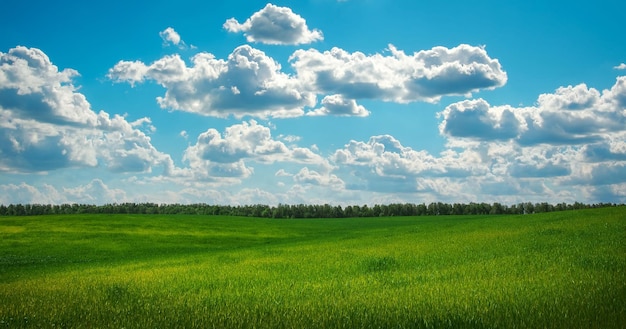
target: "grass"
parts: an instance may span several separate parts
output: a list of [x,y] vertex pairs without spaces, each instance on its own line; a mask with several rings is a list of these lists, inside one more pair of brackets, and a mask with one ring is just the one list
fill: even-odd
[[626,207],[620,207],[517,216],[464,216],[286,220],[229,217],[136,215],[81,215],[26,217],[0,217],[0,327],[111,328],[514,328],[623,328],[626,321]]

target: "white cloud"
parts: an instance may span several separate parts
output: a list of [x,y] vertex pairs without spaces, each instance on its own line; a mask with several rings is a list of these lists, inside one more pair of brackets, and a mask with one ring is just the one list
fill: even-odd
[[310,169],[304,166],[298,173],[293,176],[294,181],[301,184],[308,184],[316,186],[321,186],[330,188],[333,190],[340,191],[345,188],[345,183],[339,178],[333,174],[323,174],[319,172]]
[[18,185],[12,184],[0,185],[0,204],[48,204],[79,203],[92,204],[119,203],[128,201],[126,192],[120,189],[110,188],[99,179],[94,179],[87,184],[69,188],[59,188],[46,184],[38,187],[24,183]]
[[8,205],[9,204],[57,204],[66,202],[65,197],[57,189],[50,185],[45,184],[40,188],[24,183],[18,185],[12,184],[6,184],[0,185],[0,204]]
[[164,30],[160,32],[159,33],[159,34],[163,41],[164,45],[169,45],[171,44],[177,46],[182,49],[186,48],[186,44],[185,43],[181,38],[179,34],[171,27],[169,27]]
[[148,68],[145,64],[140,61],[119,61],[114,67],[110,69],[107,75],[109,78],[116,82],[127,82],[133,86],[137,83],[144,82],[147,77]]
[[453,178],[483,175],[489,171],[488,165],[484,163],[479,153],[473,150],[466,150],[460,153],[450,150],[443,152],[440,157],[434,156],[425,151],[417,151],[401,145],[400,141],[389,135],[372,136],[368,142],[351,141],[342,148],[336,151],[332,158],[339,166],[345,169],[350,168],[353,179],[346,183],[349,188],[364,189],[383,192],[418,192],[417,179],[422,178],[452,177]]
[[64,188],[63,193],[68,200],[72,203],[96,204],[113,203],[119,203],[127,201],[126,191],[119,189],[115,189],[109,188],[101,179],[93,179],[92,181],[85,185],[72,188]]
[[616,139],[608,139],[602,142],[598,143],[585,145],[582,150],[584,155],[584,160],[591,162],[614,161],[626,161],[626,138],[625,140],[626,134],[616,135]]
[[622,63],[614,67],[614,69],[621,70],[626,70],[626,63]]
[[612,89],[601,92],[584,84],[558,88],[555,93],[540,95],[536,106],[517,108],[509,106],[492,106],[483,100],[465,101],[452,104],[439,114],[444,119],[439,127],[441,133],[452,138],[467,138],[479,140],[514,140],[521,145],[527,146],[541,144],[564,145],[576,145],[600,142],[608,134],[626,131],[626,113],[623,108],[626,103],[626,77],[619,77]]
[[150,143],[150,138],[138,128],[152,129],[149,119],[143,118],[131,123],[118,115],[111,117],[105,112],[95,113],[83,94],[76,92],[77,88],[72,83],[72,78],[79,74],[70,68],[60,71],[41,50],[35,48],[17,47],[6,53],[0,53],[0,170],[14,172],[40,172],[69,167],[91,167],[103,165],[110,170],[119,172],[150,171],[153,166],[170,161],[169,156],[157,151]]
[[508,78],[497,59],[490,58],[484,48],[465,45],[460,45],[454,48],[438,47],[408,55],[389,44],[391,56],[385,56],[380,54],[366,55],[360,52],[350,53],[339,48],[321,52],[315,49],[295,51],[290,60],[300,80],[308,87],[321,94],[339,94],[348,99],[377,99],[402,103],[417,101],[425,101],[434,102],[447,95],[466,95],[484,89],[493,89],[504,85]]
[[312,116],[323,116],[327,115],[348,116],[357,116],[362,117],[369,116],[370,112],[363,106],[357,104],[355,100],[350,99],[346,99],[340,94],[325,96],[321,103],[322,107],[311,111],[307,112],[307,115]]
[[291,45],[306,44],[317,41],[323,40],[323,35],[321,31],[315,29],[310,31],[305,20],[300,16],[296,14],[288,7],[280,7],[268,3],[264,8],[255,13],[241,25],[235,18],[231,18],[226,21],[223,26],[227,31],[235,33],[243,32],[248,42],[256,42],[281,45],[286,44]]
[[520,121],[515,115],[512,109],[505,106],[501,107],[492,107],[483,99],[467,100],[452,104],[445,108],[438,116],[443,118],[439,128],[441,134],[459,137],[482,138],[495,140],[516,138],[526,128],[523,121]]
[[248,158],[254,158],[259,161],[264,162],[273,162],[279,157],[286,154],[290,151],[282,142],[272,139],[270,129],[264,126],[260,125],[255,121],[251,120],[252,121],[227,127],[223,137],[216,129],[210,129],[203,133],[198,137],[197,144],[187,149],[186,154],[186,158],[196,157],[216,163],[231,163]]
[[[349,53],[337,47],[322,53],[314,49],[295,51],[289,59],[296,75],[283,73],[280,64],[260,50],[244,45],[235,49],[226,60],[218,59],[210,53],[200,53],[191,58],[191,67],[178,55],[168,55],[149,64],[138,61],[121,61],[109,70],[108,77],[115,82],[128,82],[131,86],[151,79],[167,89],[165,95],[156,99],[162,108],[224,118],[231,116],[238,118],[249,116],[265,119],[286,117],[331,115],[368,117],[370,111],[357,103],[357,99],[373,99],[403,103],[418,101],[437,102],[443,95],[469,95],[473,92],[500,87],[506,83],[507,76],[496,59],[490,59],[484,48],[463,45],[453,48],[438,47],[408,55],[390,45],[391,56],[378,54],[367,56],[359,52]],[[317,95],[323,96],[320,107],[313,109],[317,101]]]
[[264,118],[271,117],[291,117],[304,115],[304,106],[313,106],[315,102],[315,94],[303,90],[299,81],[282,72],[279,64],[259,50],[246,45],[237,48],[229,55],[227,60],[216,59],[212,54],[202,53],[195,55],[192,59],[193,66],[188,67],[178,55],[164,57],[148,65],[137,61],[133,62],[121,61],[109,70],[109,78],[116,82],[127,82],[131,84],[142,82],[146,79],[152,79],[167,89],[165,96],[156,98],[162,108],[178,110],[216,117],[227,117],[231,115],[240,118],[246,115]]
[[253,169],[248,166],[249,163],[270,164],[276,162],[306,164],[315,165],[328,170],[330,166],[328,160],[307,148],[288,146],[272,137],[270,129],[252,120],[240,124],[236,124],[226,128],[223,134],[214,129],[210,129],[199,135],[196,144],[189,146],[184,153],[183,160],[189,163],[193,177],[205,179],[219,180],[224,177],[241,179],[249,177],[253,173]]
[[480,186],[480,194],[511,195],[511,200],[525,198],[530,199],[544,196],[546,200],[620,200],[624,203],[624,195],[615,192],[626,180],[626,142],[626,106],[626,77],[618,77],[615,84],[609,90],[599,91],[584,84],[557,88],[555,92],[540,95],[535,106],[516,108],[509,105],[492,106],[482,99],[452,104],[438,115],[443,119],[439,127],[440,133],[448,138],[448,146],[478,152],[493,179],[485,180],[477,176],[466,177],[465,181],[475,181],[475,185]]

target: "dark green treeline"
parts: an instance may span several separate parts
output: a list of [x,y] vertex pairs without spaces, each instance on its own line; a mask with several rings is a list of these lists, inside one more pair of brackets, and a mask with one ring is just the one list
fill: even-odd
[[541,203],[522,203],[511,205],[505,205],[498,203],[470,203],[466,204],[458,203],[453,204],[438,202],[434,202],[427,205],[406,203],[402,204],[374,205],[333,206],[328,204],[320,205],[308,205],[304,204],[292,205],[280,204],[276,206],[260,205],[241,205],[237,206],[200,204],[166,204],[144,203],[128,203],[97,205],[83,204],[63,204],[59,205],[31,204],[22,204],[0,205],[0,216],[14,216],[60,214],[182,214],[205,215],[242,216],[273,218],[334,218],[357,217],[400,216],[468,215],[507,214],[526,214],[579,209],[618,206],[610,203],[586,204],[577,202],[572,204],[561,203],[557,204]]

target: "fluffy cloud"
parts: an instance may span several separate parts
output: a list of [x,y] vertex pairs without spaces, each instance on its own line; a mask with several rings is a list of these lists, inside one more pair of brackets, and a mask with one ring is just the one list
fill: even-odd
[[553,93],[540,95],[536,106],[520,108],[508,106],[491,106],[484,100],[465,101],[453,104],[440,113],[443,120],[439,128],[441,133],[452,138],[467,138],[486,141],[511,139],[522,145],[528,146],[541,144],[562,145],[576,145],[601,142],[608,134],[626,131],[626,113],[624,109],[626,102],[626,77],[619,77],[612,88],[601,93],[593,88],[589,88],[584,84],[559,88]]
[[169,27],[159,33],[160,37],[162,38],[165,45],[172,44],[178,46],[184,47],[185,43],[182,40],[180,36],[172,27]]
[[306,44],[324,39],[321,31],[315,29],[311,31],[302,17],[296,14],[288,7],[280,7],[268,3],[264,8],[255,13],[242,24],[238,22],[235,18],[231,18],[226,21],[223,26],[227,31],[235,33],[243,32],[248,42],[258,42],[268,44],[284,45],[286,44],[291,45]]
[[626,141],[622,140],[617,140],[613,141],[609,140],[600,143],[584,145],[583,152],[585,160],[591,162],[614,161],[626,161]]
[[52,63],[44,52],[38,49],[18,46],[7,53],[0,53],[0,106],[5,109],[10,110],[15,117],[21,119],[29,119],[35,117],[40,121],[51,124],[93,126],[97,124],[97,114],[90,110],[84,95],[74,92],[76,88],[71,84],[72,78],[78,76],[78,72],[71,69],[65,69],[61,71]]
[[277,157],[281,157],[288,153],[289,149],[281,142],[272,139],[270,129],[257,123],[253,120],[249,123],[245,122],[241,124],[234,125],[226,128],[223,138],[216,129],[210,129],[199,135],[196,145],[189,147],[186,152],[186,158],[198,157],[205,160],[218,163],[232,163],[247,158],[254,158],[262,162],[273,162]]
[[154,165],[166,163],[170,160],[168,156],[159,152],[151,145],[149,137],[137,127],[150,123],[144,118],[132,123],[117,115],[111,117],[105,112],[95,113],[83,94],[77,93],[71,79],[79,74],[71,69],[59,70],[41,50],[35,48],[17,47],[0,54],[0,170],[14,172],[38,172],[70,167],[91,167],[102,165],[113,171],[122,172],[148,172]]
[[307,115],[312,116],[323,116],[327,115],[348,116],[357,116],[362,117],[369,116],[370,112],[362,106],[357,104],[355,100],[349,99],[351,100],[346,99],[340,94],[325,96],[321,103],[322,107],[318,109],[307,112]]
[[491,107],[487,102],[482,99],[476,100],[467,100],[453,104],[447,107],[438,115],[444,118],[439,128],[442,134],[458,137],[464,137],[497,140],[504,140],[517,137],[525,128],[522,121],[518,119],[510,108],[506,107]]
[[184,153],[184,161],[188,162],[193,174],[196,178],[217,180],[224,177],[237,178],[247,178],[254,172],[246,163],[251,162],[263,164],[270,164],[276,162],[281,162],[316,165],[322,168],[330,168],[328,160],[309,149],[295,146],[288,146],[272,137],[270,129],[252,120],[248,122],[243,122],[226,128],[223,134],[214,129],[210,129],[199,135],[196,144],[189,146]]
[[[391,55],[376,54],[369,56],[359,52],[350,53],[338,48],[323,52],[314,49],[294,51],[289,60],[295,73],[290,75],[282,71],[281,65],[262,51],[246,45],[235,48],[227,59],[219,59],[209,53],[199,53],[192,57],[190,66],[178,55],[168,55],[149,64],[138,61],[121,61],[109,70],[108,77],[115,82],[126,82],[133,86],[148,80],[154,81],[166,89],[165,95],[156,98],[161,108],[182,111],[223,118],[231,116],[238,118],[249,116],[261,118],[333,115],[344,116],[368,116],[370,111],[356,102],[360,99],[373,99],[402,103],[417,101],[435,102],[445,95],[469,95],[473,92],[500,87],[506,83],[507,76],[496,59],[490,58],[484,48],[462,45],[452,48],[438,47],[408,55],[390,45]],[[167,40],[178,41],[174,29],[161,31],[161,36]],[[322,97],[321,106],[314,109],[318,95]],[[280,8],[270,4],[266,8]]]
[[260,117],[289,117],[304,115],[303,107],[315,105],[315,94],[303,91],[299,81],[282,72],[279,64],[259,50],[245,45],[237,48],[229,55],[227,60],[221,60],[208,53],[199,53],[192,58],[193,65],[189,68],[179,55],[166,56],[148,65],[138,61],[131,62],[121,61],[111,68],[108,75],[113,81],[134,84],[150,79],[155,81],[167,89],[165,96],[156,98],[162,108],[178,110],[216,117],[227,117],[231,115],[239,118],[245,115]]
[[432,155],[425,151],[417,151],[403,145],[391,135],[372,136],[367,142],[351,141],[333,154],[332,159],[339,165],[345,168],[351,168],[353,179],[346,185],[350,188],[359,189],[366,189],[383,192],[395,191],[410,192],[417,192],[421,189],[417,183],[417,179],[427,177],[435,178],[440,177],[462,177],[485,174],[488,170],[487,165],[483,163],[480,155],[477,151],[469,150],[459,153],[448,149],[438,157]]
[[484,89],[493,89],[506,84],[507,77],[498,60],[490,58],[484,48],[462,45],[452,48],[438,47],[408,55],[389,44],[391,56],[376,54],[368,56],[360,52],[350,53],[339,48],[321,52],[315,49],[298,50],[289,58],[299,79],[307,86],[322,94],[339,94],[348,99],[376,99],[404,103],[420,100],[434,102],[446,95],[465,95]]
[[333,190],[340,191],[345,188],[345,183],[339,178],[333,174],[323,174],[319,172],[310,169],[304,166],[297,174],[293,176],[294,181],[301,184],[308,184],[310,185],[327,187]]
[[614,69],[621,70],[626,70],[626,63],[622,63],[614,67]]
[[[438,115],[443,119],[439,127],[440,133],[448,138],[448,146],[478,151],[494,179],[489,185],[483,181],[479,183],[483,193],[491,194],[491,190],[505,191],[508,185],[519,196],[543,195],[552,200],[576,200],[581,198],[599,200],[623,200],[623,194],[615,193],[624,182],[626,163],[626,77],[619,77],[610,89],[599,91],[584,84],[557,88],[554,92],[540,95],[535,106],[516,108],[509,105],[501,106],[492,106],[482,99],[455,103],[447,107]],[[578,187],[572,190],[572,184]]]
[[[345,187],[350,190],[371,193],[393,193],[397,196],[406,195],[403,199],[409,202],[416,202],[411,197],[419,196],[419,202],[441,201],[456,202],[480,202],[486,199],[494,202],[513,203],[523,201],[541,202],[547,200],[573,202],[581,198],[583,194],[572,189],[572,185],[591,184],[607,184],[606,176],[600,176],[598,170],[586,163],[576,163],[581,157],[580,149],[547,145],[527,147],[504,141],[488,141],[453,146],[436,155],[406,147],[390,135],[372,136],[367,142],[351,141],[342,148],[335,151],[332,157],[338,169],[333,172],[345,183]],[[609,172],[613,175],[621,175],[623,170],[622,166],[611,166]],[[588,177],[584,180],[574,181],[572,177]]]

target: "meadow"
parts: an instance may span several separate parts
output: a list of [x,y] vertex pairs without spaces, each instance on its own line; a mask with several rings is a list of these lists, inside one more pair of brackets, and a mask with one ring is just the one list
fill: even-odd
[[63,215],[0,217],[0,328],[458,328],[624,328],[626,324],[626,206],[525,215],[443,216],[322,219],[279,219],[183,215]]

